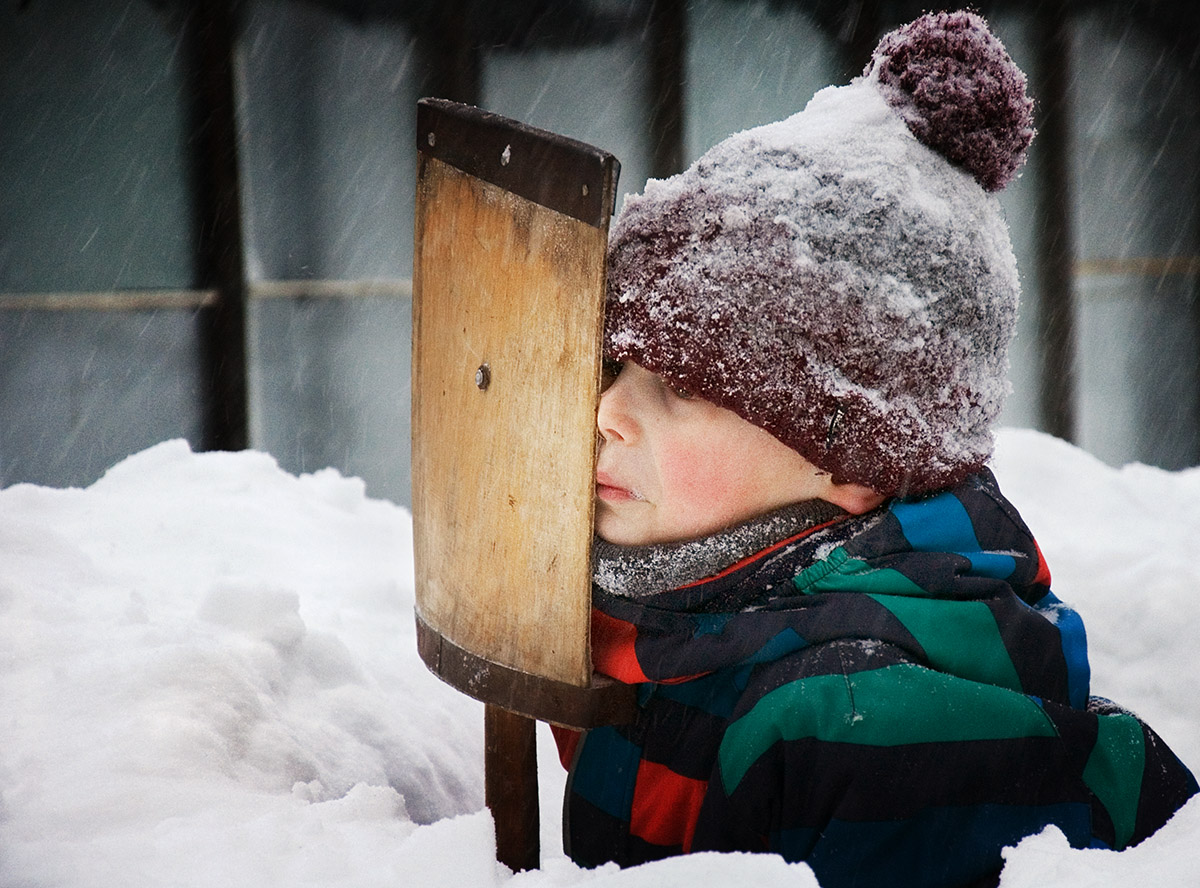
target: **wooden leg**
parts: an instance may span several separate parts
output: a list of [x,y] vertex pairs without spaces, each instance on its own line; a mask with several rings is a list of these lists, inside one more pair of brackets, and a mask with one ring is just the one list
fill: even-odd
[[497,859],[515,872],[538,868],[540,864],[540,834],[536,750],[535,721],[491,704],[485,704],[485,800],[495,822],[497,846]]

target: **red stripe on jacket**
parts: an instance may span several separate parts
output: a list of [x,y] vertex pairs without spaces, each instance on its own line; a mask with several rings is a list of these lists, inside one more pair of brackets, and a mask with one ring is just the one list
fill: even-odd
[[681,846],[684,853],[690,852],[700,808],[708,786],[708,781],[684,777],[664,765],[645,760],[639,765],[630,817],[630,834],[658,846]]
[[593,666],[597,671],[627,684],[634,684],[649,681],[638,662],[635,646],[638,629],[632,624],[607,615],[593,608],[592,612],[591,633]]

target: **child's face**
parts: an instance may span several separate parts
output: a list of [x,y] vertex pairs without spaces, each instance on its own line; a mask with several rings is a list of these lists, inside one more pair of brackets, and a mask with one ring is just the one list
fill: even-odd
[[597,420],[601,441],[597,467],[595,532],[604,540],[618,545],[639,545],[679,541],[704,536],[791,503],[818,498],[837,502],[831,478],[765,431],[713,403],[679,393],[661,378],[636,364],[626,362],[601,396]]

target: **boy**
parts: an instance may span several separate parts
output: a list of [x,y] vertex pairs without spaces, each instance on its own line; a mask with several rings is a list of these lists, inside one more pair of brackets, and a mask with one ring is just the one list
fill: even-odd
[[1149,728],[1116,705],[1089,696],[1086,648],[1081,620],[1049,592],[1050,575],[1030,533],[984,466],[992,447],[989,427],[1001,408],[1019,286],[1007,230],[993,196],[1018,170],[1033,134],[1023,76],[978,16],[931,14],[884,37],[862,79],[820,92],[800,115],[721,142],[685,172],[628,201],[611,237],[605,340],[607,384],[599,407],[593,643],[596,669],[640,688],[635,722],[558,738],[569,770],[565,830],[568,853],[581,865],[630,864],[698,850],[767,851],[810,863],[823,886],[995,886],[1004,848],[1053,823],[1078,847],[1124,848],[1154,832],[1198,789],[1193,776]]

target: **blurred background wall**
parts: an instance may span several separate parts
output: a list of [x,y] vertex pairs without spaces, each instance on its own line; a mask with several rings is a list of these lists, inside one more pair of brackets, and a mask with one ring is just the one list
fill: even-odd
[[[262,448],[295,473],[331,465],[364,479],[372,495],[409,503],[409,385],[415,101],[425,94],[465,101],[604,147],[622,160],[621,192],[640,191],[647,177],[670,175],[727,134],[799,111],[815,90],[860,72],[879,34],[923,12],[929,4],[877,0],[205,0],[6,0],[0,8],[0,484],[86,485],[122,457],[166,438],[185,437],[198,449]],[[1200,463],[1200,220],[1200,7],[1191,0],[1051,0],[1028,2],[976,3],[1030,77],[1040,131],[1024,175],[1003,193],[1026,293],[1004,423],[1043,429],[1076,442],[1113,465],[1136,460],[1174,469]]]

